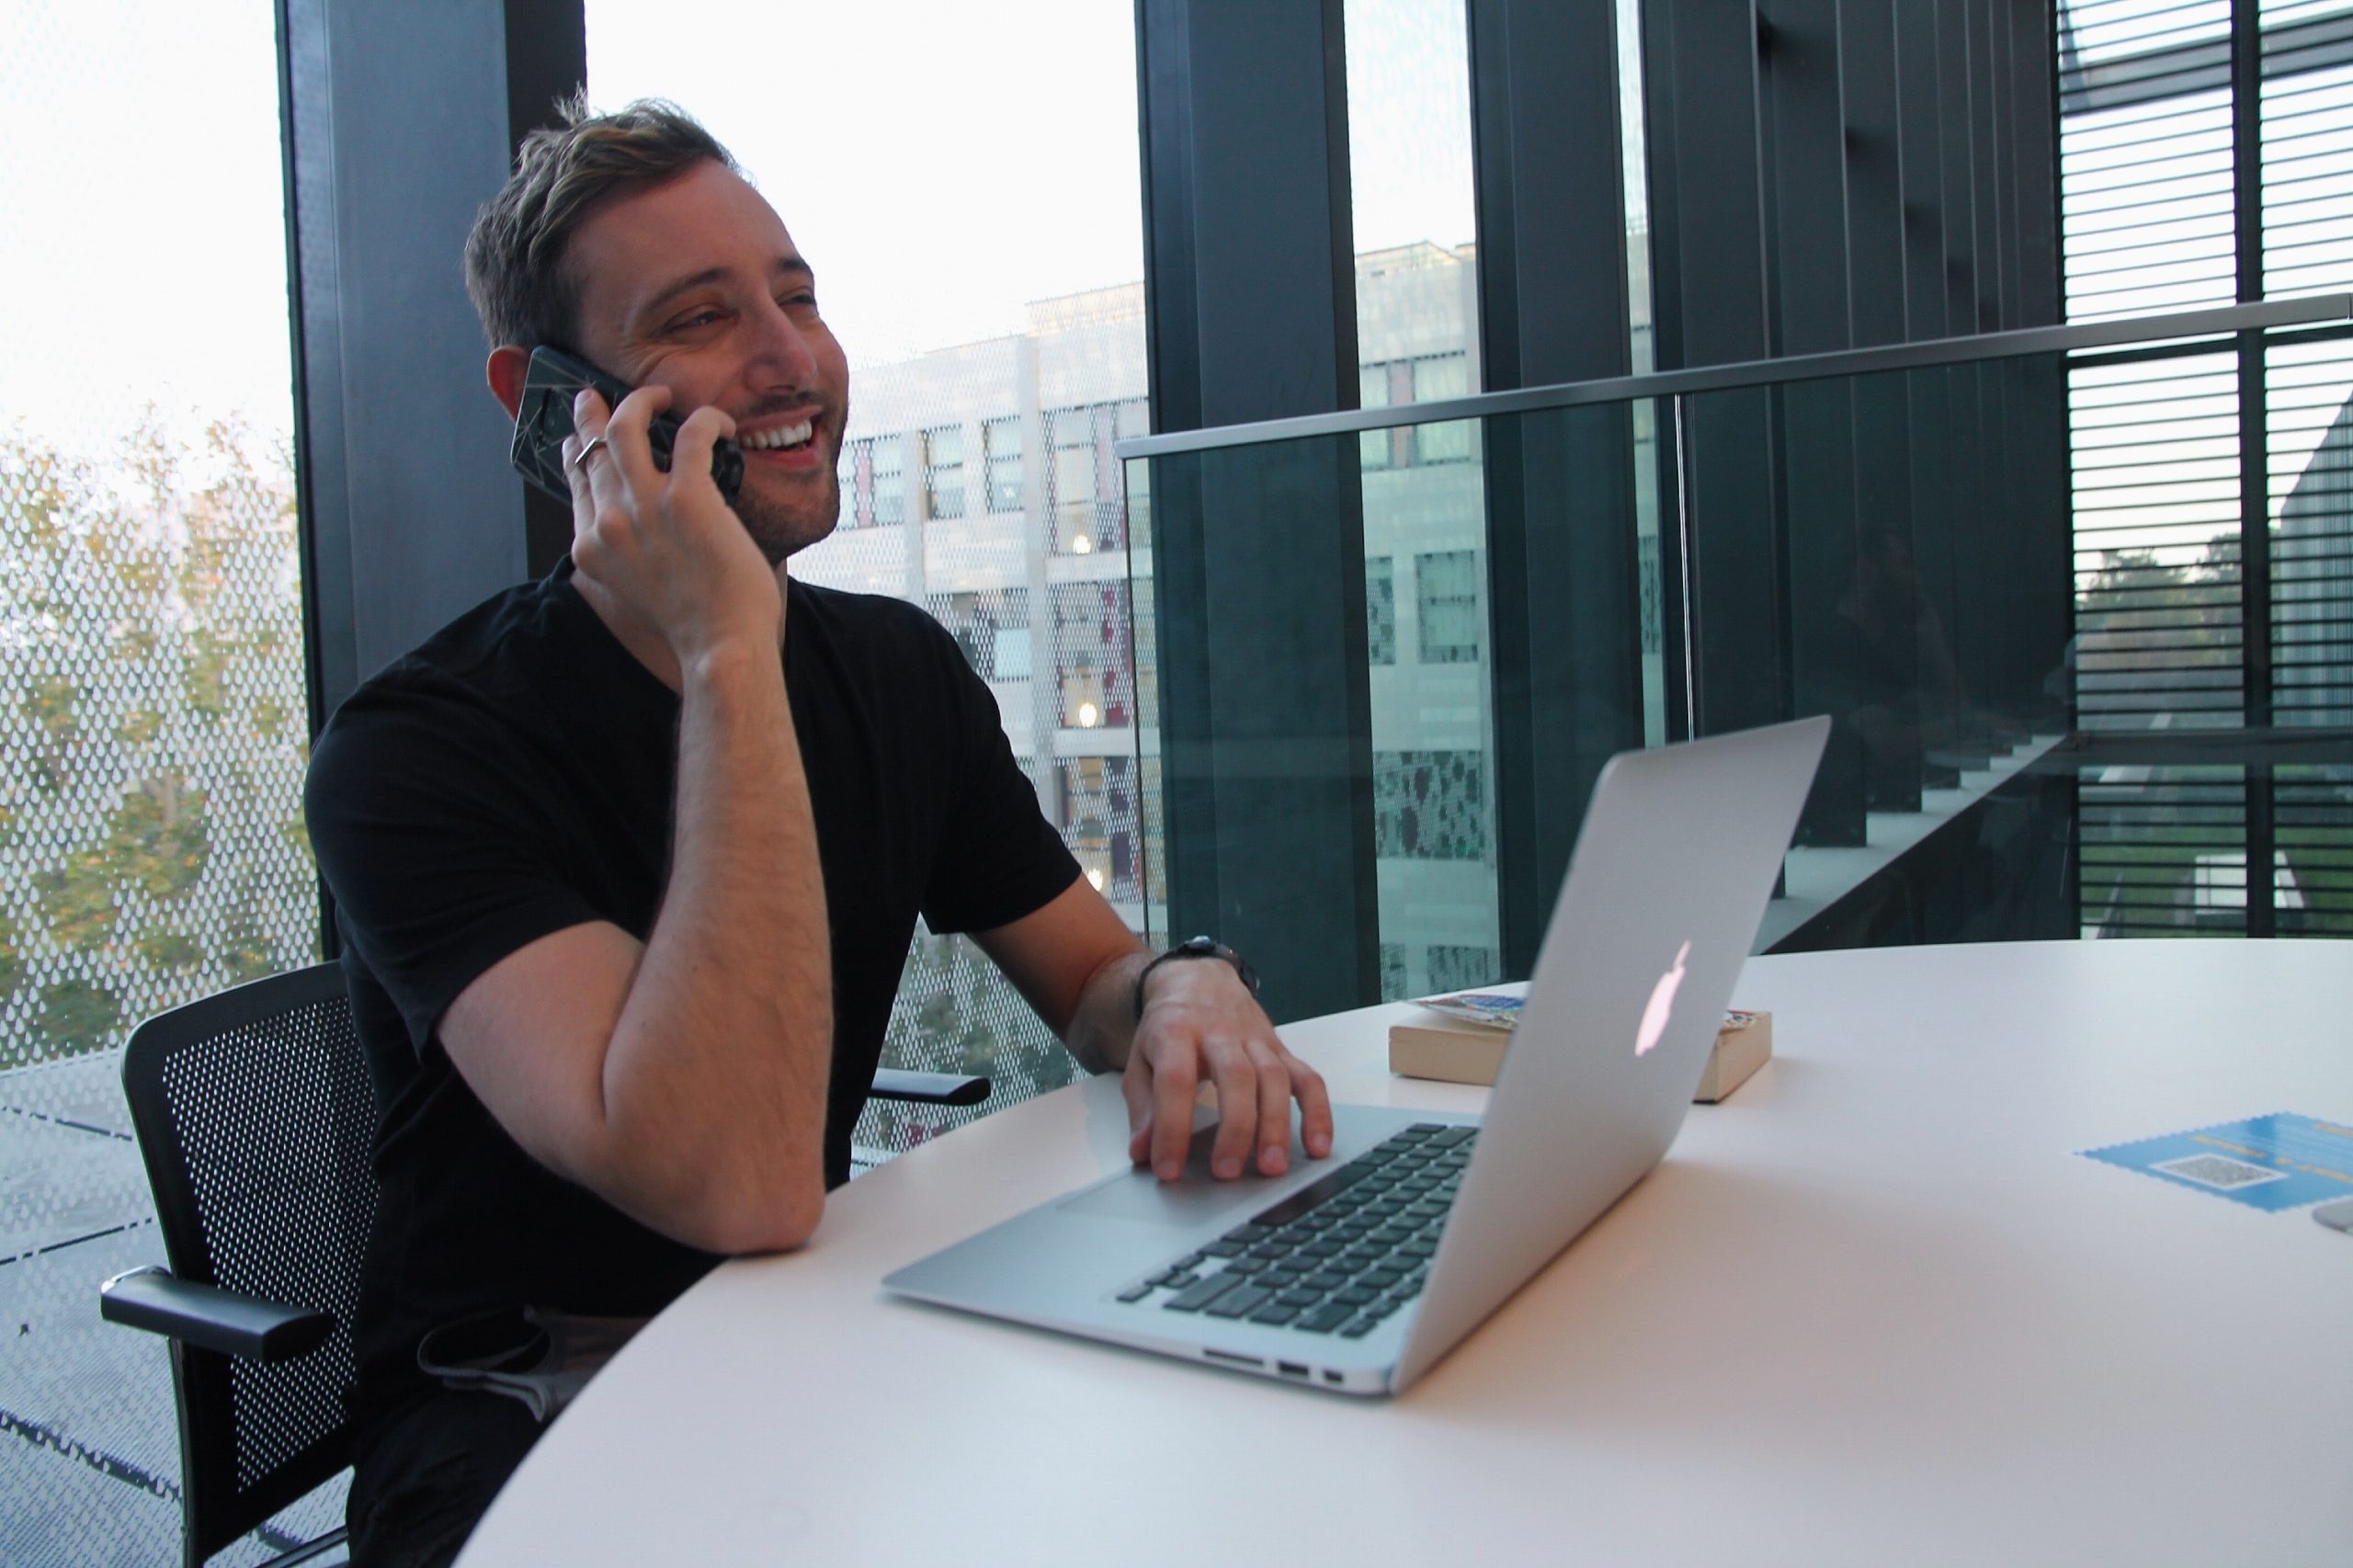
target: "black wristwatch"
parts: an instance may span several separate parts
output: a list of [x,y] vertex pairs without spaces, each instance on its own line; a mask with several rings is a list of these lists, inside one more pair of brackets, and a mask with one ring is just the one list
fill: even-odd
[[1163,964],[1177,960],[1211,958],[1222,960],[1231,964],[1254,998],[1259,991],[1259,978],[1248,961],[1232,949],[1206,935],[1199,935],[1187,939],[1153,959],[1137,976],[1134,990],[1134,1015],[1141,1021],[1145,1007],[1145,983],[1152,972]]

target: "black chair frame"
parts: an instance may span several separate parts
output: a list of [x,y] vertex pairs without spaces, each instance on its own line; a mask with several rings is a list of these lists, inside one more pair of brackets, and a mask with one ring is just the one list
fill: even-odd
[[[377,1192],[370,1154],[376,1117],[365,1061],[352,1028],[346,983],[339,965],[324,963],[247,983],[155,1017],[135,1029],[124,1050],[123,1083],[171,1267],[132,1269],[101,1285],[100,1312],[106,1320],[164,1335],[170,1342],[182,1461],[184,1562],[196,1568],[350,1464],[354,1434],[339,1405],[355,1369],[347,1322]],[[253,1054],[257,1074],[270,1051],[286,1056],[290,1021],[300,1017],[311,1038],[296,1045],[320,1058],[306,1064],[313,1081],[325,1074],[328,1104],[302,1108],[328,1120],[324,1178],[332,1245],[282,1259],[278,1290],[231,1289],[214,1252],[223,1208],[245,1204],[286,1230],[309,1199],[314,1211],[323,1171],[313,1159],[308,1181],[214,1146],[235,1134],[234,1106],[185,1104],[195,1090],[174,1064],[194,1049]],[[272,1452],[255,1474],[251,1420],[241,1411],[268,1377],[310,1379],[313,1408],[291,1452]],[[963,1106],[983,1102],[992,1087],[986,1077],[885,1070],[875,1076],[874,1097]],[[340,1528],[276,1560],[281,1567],[315,1559],[344,1543]],[[293,1420],[282,1406],[271,1413],[270,1440],[283,1449]],[[332,1388],[335,1415],[321,1415],[320,1388]],[[273,1250],[297,1253],[290,1233]]]

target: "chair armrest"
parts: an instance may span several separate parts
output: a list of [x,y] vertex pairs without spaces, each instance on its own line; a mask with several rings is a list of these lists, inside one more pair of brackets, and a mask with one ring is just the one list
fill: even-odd
[[991,1092],[991,1079],[982,1076],[881,1069],[875,1073],[870,1095],[873,1097],[919,1103],[970,1107],[983,1102]]
[[325,1340],[335,1326],[333,1315],[324,1311],[271,1303],[210,1286],[178,1279],[158,1267],[131,1269],[105,1281],[100,1288],[100,1312],[105,1320],[162,1335],[204,1349],[263,1362],[282,1361],[305,1354]]

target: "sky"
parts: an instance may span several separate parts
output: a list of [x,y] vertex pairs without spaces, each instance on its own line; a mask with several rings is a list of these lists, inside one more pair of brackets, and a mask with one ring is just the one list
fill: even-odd
[[[737,38],[784,6],[731,0],[587,0],[588,91],[601,107],[644,96],[671,97],[702,119],[754,176],[820,274],[820,299],[854,361],[873,362],[1017,331],[1027,301],[1142,278],[1142,217],[1132,6],[1119,0],[1028,0],[995,6],[953,0],[872,0],[794,10],[790,65],[766,51],[710,48],[711,38]],[[1460,0],[1348,0],[1358,249],[1429,239],[1450,244],[1473,237],[1467,71]]]
[[167,6],[127,0],[5,0],[0,5],[0,426],[20,418],[65,446],[105,446],[150,398],[181,418],[234,410],[281,438],[291,426],[278,85],[272,11],[267,0],[186,0]]
[[[859,0],[855,6],[788,0],[588,0],[589,92],[601,106],[652,93],[675,97],[704,119],[755,175],[819,268],[826,309],[856,359],[866,364],[1017,330],[1026,301],[1142,278],[1131,6],[1121,0]],[[8,0],[0,6],[0,131],[9,147],[70,149],[67,153],[0,159],[0,213],[53,215],[49,222],[0,224],[0,424],[24,419],[68,447],[103,449],[153,400],[182,428],[230,410],[281,440],[291,426],[276,48],[268,0]],[[1349,0],[1359,247],[1472,238],[1468,107],[1459,0]],[[782,36],[790,50],[742,47],[742,40]]]

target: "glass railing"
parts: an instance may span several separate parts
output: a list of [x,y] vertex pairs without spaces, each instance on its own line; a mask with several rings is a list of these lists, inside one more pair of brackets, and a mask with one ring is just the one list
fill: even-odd
[[1890,942],[2183,933],[2353,935],[2353,332],[2340,297],[1624,379],[1126,442],[1148,847],[1144,872],[1175,932],[1212,928],[1258,960],[1278,1018],[1526,974],[1598,767],[1615,750],[1822,713],[1834,733],[1759,946],[1792,949]]

